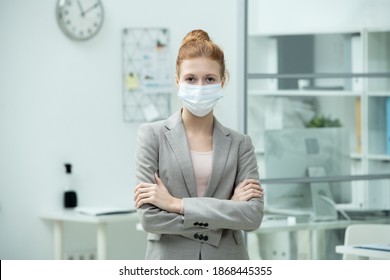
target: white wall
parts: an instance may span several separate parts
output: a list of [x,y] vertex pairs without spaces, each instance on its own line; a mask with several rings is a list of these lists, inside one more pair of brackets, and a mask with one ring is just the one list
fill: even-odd
[[[132,189],[134,185],[134,158],[136,131],[139,123],[126,123],[122,122],[121,67],[121,29],[132,27],[166,27],[170,29],[172,46],[172,79],[175,56],[181,40],[188,31],[199,27],[207,30],[212,38],[224,48],[231,79],[226,90],[226,96],[220,103],[216,114],[224,124],[236,129],[241,129],[242,86],[243,82],[242,63],[243,51],[238,49],[242,37],[240,0],[200,0],[196,1],[184,0],[163,1],[159,0],[102,0],[105,10],[105,23],[98,36],[87,42],[73,42],[62,34],[55,20],[55,0],[0,0],[0,259],[49,259],[53,257],[51,225],[41,221],[40,216],[43,212],[62,209],[62,198],[63,162],[73,163],[80,205],[132,205]],[[114,250],[109,250],[110,258],[139,258],[143,253],[135,253],[133,246],[138,240],[130,235],[134,229],[131,225],[117,226],[109,231],[115,235],[109,242]],[[65,245],[70,247],[85,246],[94,246],[94,239],[88,239],[87,233],[93,235],[93,229],[87,228],[81,233],[77,232],[76,225],[69,225],[68,233],[73,237]]]
[[251,35],[280,34],[291,34],[345,32],[358,31],[363,29],[390,28],[390,0],[293,0],[249,0],[249,32]]

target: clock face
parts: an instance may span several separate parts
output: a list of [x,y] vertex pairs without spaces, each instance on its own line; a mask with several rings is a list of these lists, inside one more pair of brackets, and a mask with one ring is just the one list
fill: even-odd
[[99,0],[59,0],[57,4],[57,20],[59,25],[61,29],[66,35],[72,39],[77,40],[86,40],[92,37],[97,34],[101,27],[103,23],[104,13],[103,6]]

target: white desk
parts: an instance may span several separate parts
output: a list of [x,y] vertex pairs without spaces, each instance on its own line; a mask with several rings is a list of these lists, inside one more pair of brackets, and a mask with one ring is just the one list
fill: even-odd
[[53,222],[54,242],[54,259],[63,259],[64,255],[64,222],[78,222],[83,223],[96,224],[97,228],[97,259],[107,259],[107,224],[110,223],[117,222],[138,221],[138,217],[136,213],[124,214],[116,214],[108,215],[94,216],[83,214],[78,213],[73,210],[65,210],[56,212],[49,213],[42,215],[42,219]]
[[316,230],[339,229],[345,228],[349,225],[358,221],[337,220],[335,221],[329,221],[309,222],[311,221],[305,222],[290,223],[279,221],[281,222],[269,222],[265,221],[257,231],[259,234],[263,234],[270,233],[277,231],[288,231],[311,230],[311,231]]
[[372,258],[373,259],[381,259],[390,260],[390,251],[386,251],[373,249],[359,248],[355,247],[358,245],[351,245],[347,246],[343,245],[338,245],[340,246],[336,246],[336,252],[342,254],[346,254],[355,255],[362,259]]
[[324,230],[343,229],[352,224],[371,223],[390,223],[390,218],[375,218],[377,219],[359,220],[346,220],[324,221],[312,222],[312,221],[292,223],[288,223],[287,220],[272,221],[265,219],[260,228],[256,230],[256,234],[271,234],[269,233],[288,231],[286,232],[301,231],[309,231],[310,237],[311,259],[319,259],[318,255],[318,250],[317,246],[318,242],[318,232],[324,231]]

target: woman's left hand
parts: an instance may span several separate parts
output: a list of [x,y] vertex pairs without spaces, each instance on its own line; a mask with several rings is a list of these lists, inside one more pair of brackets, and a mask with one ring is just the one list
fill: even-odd
[[237,185],[236,189],[235,187],[234,193],[231,199],[231,200],[236,201],[247,201],[253,198],[258,198],[263,197],[264,193],[264,189],[261,186],[260,182],[256,180],[252,179],[245,179],[244,181]]
[[155,175],[156,184],[142,182],[136,186],[134,194],[135,207],[138,208],[145,204],[150,204],[154,205],[159,208],[168,212],[180,213],[181,205],[181,199],[176,198],[170,195],[170,194],[161,180],[156,173]]

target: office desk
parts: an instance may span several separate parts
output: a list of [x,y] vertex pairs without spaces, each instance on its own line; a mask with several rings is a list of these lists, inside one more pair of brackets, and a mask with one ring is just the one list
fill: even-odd
[[311,230],[311,231],[316,230],[339,229],[345,228],[356,221],[338,220],[335,221],[325,221],[313,222],[307,221],[309,222],[302,222],[290,223],[279,221],[281,222],[273,222],[267,223],[267,221],[261,225],[262,226],[256,231],[261,234],[270,233],[277,231],[288,231]]
[[342,229],[346,229],[349,225],[353,224],[372,223],[381,223],[386,224],[390,223],[390,219],[385,217],[384,218],[375,218],[364,220],[345,220],[325,221],[321,221],[315,222],[311,221],[291,223],[288,223],[287,219],[281,220],[269,220],[265,219],[260,228],[256,230],[256,234],[269,234],[277,232],[281,232],[308,231],[310,236],[310,251],[311,259],[320,259],[317,245],[318,243],[318,236],[319,232],[326,230]]
[[81,223],[96,224],[97,228],[97,259],[107,259],[107,223],[138,221],[138,217],[136,213],[103,215],[99,216],[94,216],[83,214],[78,213],[73,210],[65,210],[61,211],[44,214],[41,218],[48,221],[53,222],[54,256],[55,259],[63,259],[64,255],[64,222],[76,222]]
[[390,248],[388,245],[389,250],[388,251],[382,250],[363,248],[358,248],[355,246],[365,246],[363,245],[348,245],[350,246],[342,245],[338,245],[340,246],[336,246],[336,252],[341,254],[345,254],[356,255],[361,259],[365,259],[369,258],[376,259],[381,259],[390,260]]

